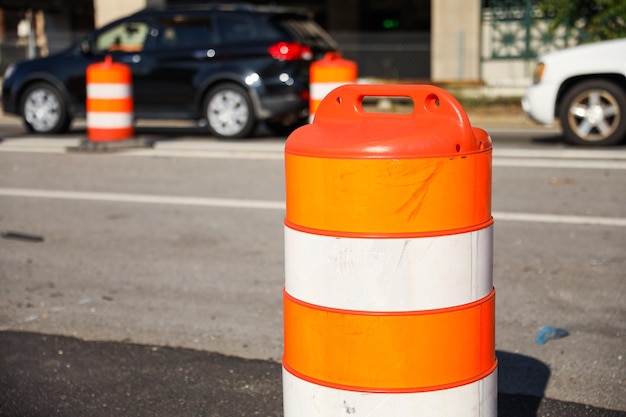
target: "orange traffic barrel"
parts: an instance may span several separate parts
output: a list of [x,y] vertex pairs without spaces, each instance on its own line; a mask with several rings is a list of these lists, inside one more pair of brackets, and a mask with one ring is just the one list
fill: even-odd
[[358,72],[356,63],[352,61],[344,59],[338,52],[327,52],[322,59],[312,63],[310,69],[310,83],[309,120],[313,120],[317,109],[321,101],[329,92],[338,87],[343,85],[357,82],[357,74]]
[[[435,86],[347,85],[332,90],[321,103],[314,121],[290,134],[285,146],[286,195],[283,384],[285,417],[321,417],[354,413],[392,417],[418,416],[493,417],[497,416],[497,362],[495,354],[495,292],[492,279],[493,223],[491,212],[491,139],[485,131],[471,126],[466,114],[454,96]],[[372,113],[362,106],[365,97],[409,97],[414,105],[410,114]]]
[[87,117],[87,134],[89,142],[109,142],[125,140],[132,138],[134,134],[132,84],[132,75],[129,67],[121,63],[113,62],[111,56],[106,55],[104,62],[97,63],[89,65],[86,72],[87,86],[87,101],[86,105]]

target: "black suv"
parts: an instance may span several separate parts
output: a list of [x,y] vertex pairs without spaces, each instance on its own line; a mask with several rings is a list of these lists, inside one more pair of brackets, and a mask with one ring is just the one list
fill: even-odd
[[20,115],[29,131],[44,133],[66,132],[73,118],[86,116],[86,69],[91,64],[103,61],[106,55],[129,66],[132,71],[134,115],[138,119],[191,119],[206,123],[212,134],[219,137],[236,138],[250,136],[259,121],[264,121],[271,128],[285,130],[307,120],[309,100],[309,67],[312,61],[337,48],[332,38],[305,13],[293,9],[231,5],[198,6],[193,8],[148,8],[109,24],[89,34],[65,51],[46,57],[17,63],[7,69],[2,88],[3,112]]

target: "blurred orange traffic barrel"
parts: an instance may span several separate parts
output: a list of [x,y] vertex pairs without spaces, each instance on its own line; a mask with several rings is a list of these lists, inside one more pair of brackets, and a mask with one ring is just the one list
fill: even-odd
[[[485,131],[471,127],[465,111],[448,92],[433,86],[347,85],[335,89],[322,100],[313,123],[293,131],[285,145],[286,193],[283,384],[285,417],[321,417],[354,413],[392,417],[418,416],[497,417],[497,361],[495,355],[495,294],[492,277],[493,231],[491,209],[491,139]],[[409,97],[414,104],[411,114],[371,113],[362,107],[364,97]]]
[[310,69],[310,83],[309,120],[313,120],[317,109],[321,101],[329,92],[338,87],[343,85],[357,82],[357,76],[358,70],[355,62],[342,58],[338,52],[327,52],[322,59],[312,63]]
[[133,113],[132,80],[131,70],[127,65],[113,62],[111,56],[106,55],[104,62],[89,65],[86,72],[87,84],[87,134],[89,142],[109,142],[125,140],[132,138],[134,134]]

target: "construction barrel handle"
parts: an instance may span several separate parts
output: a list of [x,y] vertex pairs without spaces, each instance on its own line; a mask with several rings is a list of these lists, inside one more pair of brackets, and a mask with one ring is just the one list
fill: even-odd
[[[454,96],[442,88],[430,85],[401,85],[347,84],[338,87],[329,92],[319,104],[313,123],[298,130],[289,137],[286,150],[292,153],[341,157],[389,157],[402,158],[406,157],[444,155],[456,156],[491,149],[491,139],[485,131],[479,128],[473,128],[464,109]],[[363,108],[365,98],[408,98],[414,103],[411,113],[385,113]],[[350,135],[335,135],[336,130],[348,131],[349,126]],[[377,142],[380,146],[371,146]]]
[[[435,118],[456,119],[460,126],[470,126],[469,120],[460,103],[450,93],[439,87],[428,85],[383,85],[349,84],[337,88],[330,92],[321,102],[317,112],[321,119],[350,119],[356,117],[408,117],[419,118],[424,117]],[[365,97],[387,97],[410,98],[413,103],[413,111],[409,114],[385,113],[377,113],[364,110],[362,103]]]

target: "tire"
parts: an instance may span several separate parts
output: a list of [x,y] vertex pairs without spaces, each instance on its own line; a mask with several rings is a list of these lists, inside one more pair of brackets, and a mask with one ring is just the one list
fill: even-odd
[[560,110],[560,120],[566,142],[577,145],[596,145],[600,146],[615,145],[626,138],[626,92],[617,85],[609,81],[601,80],[589,80],[574,86],[563,98]]
[[59,91],[49,83],[39,82],[28,87],[23,96],[20,108],[23,121],[25,127],[29,132],[44,133],[61,133],[67,131],[71,122],[67,104],[62,97]]
[[222,138],[238,138],[249,137],[252,133],[256,124],[255,116],[251,100],[245,89],[235,84],[228,83],[219,85],[209,91],[205,100],[204,107],[204,113],[207,119],[209,129],[213,135]]

